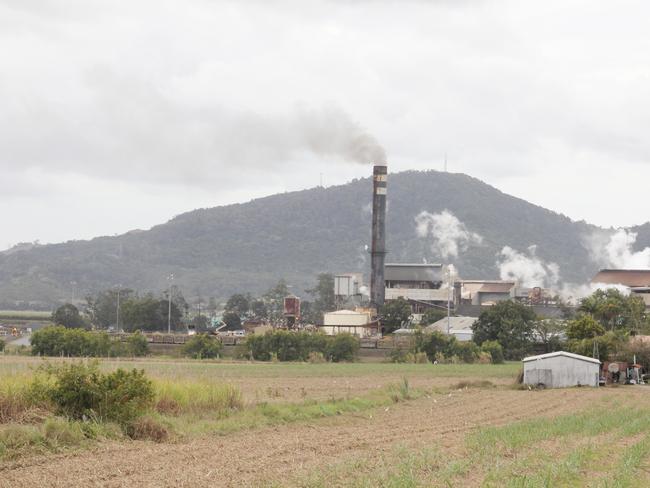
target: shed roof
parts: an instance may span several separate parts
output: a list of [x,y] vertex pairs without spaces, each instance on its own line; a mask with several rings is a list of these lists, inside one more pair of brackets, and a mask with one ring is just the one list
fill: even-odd
[[550,353],[534,356],[530,356],[523,359],[523,362],[527,362],[532,361],[541,360],[549,358],[561,356],[568,357],[573,359],[585,361],[600,364],[599,360],[585,356],[580,355],[564,351],[558,351],[556,352]]
[[[475,317],[457,316],[459,317],[449,317],[450,328],[456,330],[462,330],[471,331],[472,326],[478,319]],[[441,319],[426,327],[425,330],[430,331],[436,330],[446,332],[447,328],[447,316]]]
[[650,286],[650,270],[639,270],[617,269],[601,269],[591,281],[594,283],[615,284],[619,284],[631,287],[641,287]]
[[479,293],[509,293],[515,285],[514,282],[504,282],[500,283],[487,283],[482,285],[478,292]]
[[384,277],[386,281],[414,281],[418,282],[429,281],[435,282],[442,281],[443,275],[442,268],[442,264],[423,264],[401,263],[391,263],[385,265]]

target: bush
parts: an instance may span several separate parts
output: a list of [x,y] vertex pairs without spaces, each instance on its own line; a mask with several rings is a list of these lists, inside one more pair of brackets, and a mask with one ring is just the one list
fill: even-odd
[[222,349],[222,344],[220,340],[214,336],[206,334],[198,334],[189,339],[184,345],[182,349],[182,354],[185,356],[197,359],[209,359],[218,358]]
[[128,337],[126,342],[127,344],[127,351],[133,356],[137,357],[146,356],[149,352],[149,344],[146,337],[139,331],[137,331]]
[[609,332],[605,334],[594,338],[578,340],[574,339],[567,342],[567,347],[568,351],[585,356],[592,357],[595,341],[598,344],[599,360],[604,361],[608,360],[610,356],[615,356],[624,345],[627,340],[627,338],[613,332]]
[[97,363],[69,363],[41,368],[47,377],[47,382],[36,382],[34,386],[39,395],[45,395],[55,407],[58,413],[73,419],[82,419],[87,418],[114,421],[123,425],[147,411],[153,405],[154,393],[151,381],[145,377],[144,371],[134,369],[130,371],[119,369],[114,372],[106,374],[99,372]]
[[347,333],[335,335],[329,342],[327,346],[327,357],[331,362],[352,361],[356,359],[360,345],[358,339],[352,335]]
[[142,416],[134,420],[127,425],[126,430],[127,435],[133,439],[138,440],[151,440],[155,442],[162,442],[168,439],[169,432],[166,426],[156,419],[150,416]]
[[254,360],[269,361],[273,360],[282,361],[309,361],[311,353],[319,353],[329,360],[334,362],[355,360],[358,352],[359,342],[357,338],[349,334],[340,334],[336,336],[327,336],[319,332],[315,333],[307,332],[294,332],[282,330],[274,330],[262,335],[249,336],[246,341],[246,348]]
[[0,339],[0,352],[2,352],[4,351],[6,346],[6,342],[4,340]]
[[103,332],[90,332],[79,329],[70,329],[60,326],[54,326],[37,330],[31,335],[32,355],[51,356],[90,357],[101,357],[109,355],[112,348],[112,343],[108,335]]
[[499,342],[495,341],[484,341],[481,345],[481,349],[482,351],[490,354],[491,358],[491,362],[494,364],[500,364],[504,362],[504,358],[503,349]]

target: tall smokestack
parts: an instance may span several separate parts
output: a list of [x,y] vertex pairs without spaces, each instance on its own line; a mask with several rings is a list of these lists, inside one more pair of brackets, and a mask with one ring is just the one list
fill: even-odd
[[386,249],[385,248],[385,229],[386,207],[387,177],[387,165],[375,165],[373,172],[373,202],[372,225],[371,262],[371,284],[370,297],[371,305],[377,308],[383,306],[385,297],[384,269]]

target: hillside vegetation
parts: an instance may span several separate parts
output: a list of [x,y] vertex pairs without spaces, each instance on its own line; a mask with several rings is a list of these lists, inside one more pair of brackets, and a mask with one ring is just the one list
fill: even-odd
[[[274,195],[245,203],[191,211],[146,231],[133,231],[119,236],[33,247],[0,255],[0,307],[13,308],[19,300],[51,304],[70,297],[74,281],[77,297],[117,285],[156,293],[166,287],[166,276],[172,272],[185,295],[223,298],[239,291],[262,292],[282,278],[293,286],[292,291],[300,296],[314,281],[319,272],[367,271],[369,260],[365,247],[370,241],[371,181],[367,178],[343,185]],[[597,228],[509,196],[474,178],[460,174],[411,171],[389,175],[387,261],[402,262],[447,262],[431,247],[431,243],[417,236],[414,217],[422,211],[434,213],[448,209],[472,231],[484,237],[481,244],[472,246],[452,261],[466,278],[498,278],[496,255],[505,244],[521,251],[536,243],[538,257],[559,263],[562,280],[581,282],[592,277],[597,268],[582,245],[582,238]],[[650,233],[641,231],[638,245],[650,237]]]

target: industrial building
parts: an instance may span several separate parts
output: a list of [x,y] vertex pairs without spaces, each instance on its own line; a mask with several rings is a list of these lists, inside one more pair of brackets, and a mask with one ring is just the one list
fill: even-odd
[[435,306],[446,308],[448,300],[452,298],[451,294],[447,288],[442,288],[444,277],[444,270],[441,264],[390,263],[385,265],[385,300],[393,300],[399,298],[403,298],[410,302],[413,314],[421,314],[427,309]]
[[590,282],[595,285],[618,285],[629,288],[630,292],[638,296],[644,300],[646,308],[650,308],[650,270],[607,269],[601,269]]
[[590,386],[595,387],[599,386],[600,366],[600,360],[563,351],[562,351],[523,358],[524,373],[523,384],[551,388],[558,388],[580,386]]
[[379,334],[379,325],[377,321],[372,319],[372,315],[370,311],[339,310],[334,312],[324,313],[324,324],[319,328],[327,335],[335,335],[341,333],[349,333],[361,338],[371,337],[375,335]]
[[458,303],[464,303],[481,306],[488,306],[503,301],[514,299],[516,296],[516,281],[489,280],[461,280],[454,283]]

